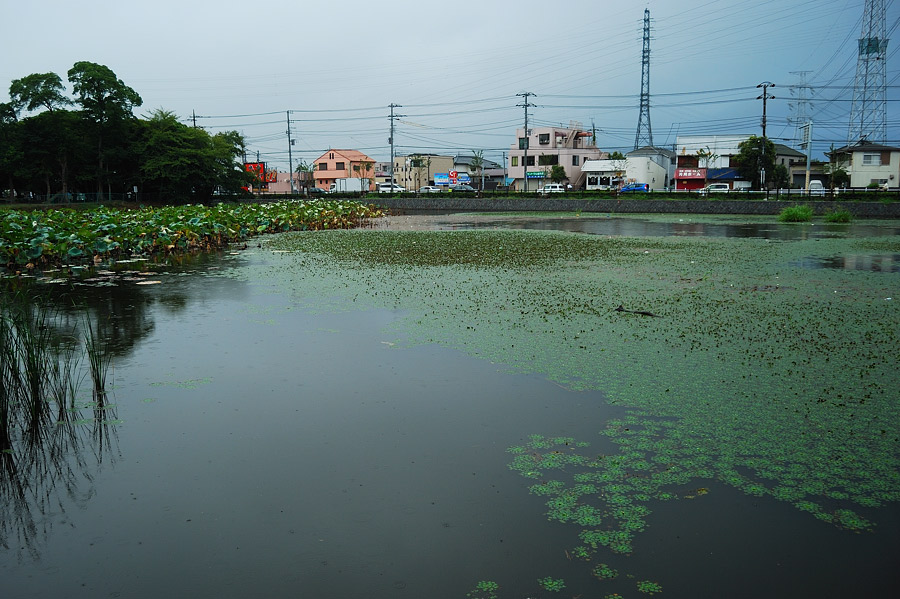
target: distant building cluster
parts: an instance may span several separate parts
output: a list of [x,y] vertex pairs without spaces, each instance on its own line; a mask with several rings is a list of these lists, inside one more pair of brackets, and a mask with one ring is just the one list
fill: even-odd
[[[362,179],[363,190],[377,190],[379,185],[392,182],[404,190],[440,191],[462,185],[482,190],[534,191],[553,181],[575,190],[618,190],[627,185],[645,185],[648,191],[700,191],[704,189],[727,191],[746,190],[767,179],[754,180],[741,170],[737,161],[741,144],[750,139],[751,135],[696,135],[678,136],[672,149],[653,146],[646,146],[624,154],[604,152],[597,147],[594,134],[582,128],[572,127],[537,127],[527,130],[517,128],[516,139],[504,157],[504,165],[485,159],[475,153],[452,155],[421,153],[396,156],[393,163],[376,161],[359,151],[347,149],[329,149],[314,161],[307,172],[294,172],[292,181],[288,173],[279,173],[267,184],[270,193],[285,193],[305,187],[315,187],[324,191],[334,190],[344,179]],[[858,188],[877,186],[886,189],[900,187],[900,148],[862,141],[832,150],[828,155],[830,162],[809,162],[805,154],[782,144],[775,144],[775,166],[786,174],[785,186],[804,189],[810,184],[829,186],[829,175],[840,169],[847,175],[843,186]]]

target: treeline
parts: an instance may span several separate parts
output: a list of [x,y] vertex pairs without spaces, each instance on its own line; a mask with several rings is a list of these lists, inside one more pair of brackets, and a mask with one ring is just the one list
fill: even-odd
[[216,191],[239,193],[250,180],[239,159],[243,155],[244,138],[235,131],[213,134],[181,123],[174,113],[161,109],[153,110],[147,118],[137,118],[132,111],[143,104],[140,94],[120,80],[108,66],[82,61],[74,64],[67,74],[72,96],[67,95],[62,79],[55,73],[37,73],[12,81],[9,90],[10,103],[0,103],[0,192],[7,197],[47,196],[65,200],[79,193],[109,197],[134,197],[146,201],[187,202],[207,200]]

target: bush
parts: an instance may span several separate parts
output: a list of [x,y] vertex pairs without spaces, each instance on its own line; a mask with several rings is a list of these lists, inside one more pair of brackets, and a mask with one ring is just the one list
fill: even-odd
[[852,219],[852,214],[848,210],[842,209],[830,210],[826,211],[824,218],[825,221],[831,223],[849,223]]
[[813,212],[812,208],[808,205],[799,205],[795,206],[784,208],[779,215],[778,220],[781,222],[808,222],[812,220]]

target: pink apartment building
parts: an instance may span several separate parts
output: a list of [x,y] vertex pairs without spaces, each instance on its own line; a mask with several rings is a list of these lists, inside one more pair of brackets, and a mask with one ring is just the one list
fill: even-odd
[[329,149],[314,161],[315,166],[314,177],[316,187],[328,190],[331,183],[343,178],[369,178],[369,189],[374,191],[375,171],[375,160],[356,150],[336,149]]

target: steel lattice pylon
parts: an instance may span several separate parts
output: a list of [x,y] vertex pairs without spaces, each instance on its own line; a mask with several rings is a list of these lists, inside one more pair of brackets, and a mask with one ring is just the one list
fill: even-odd
[[642,64],[642,74],[640,104],[640,111],[635,140],[634,149],[645,146],[653,146],[652,131],[650,119],[650,77],[649,73],[650,59],[650,13],[649,9],[645,9],[644,14],[643,37]]
[[858,42],[858,60],[848,133],[848,145],[864,139],[871,142],[886,143],[886,64],[888,40],[886,36],[885,15],[885,0],[866,0],[860,38]]

